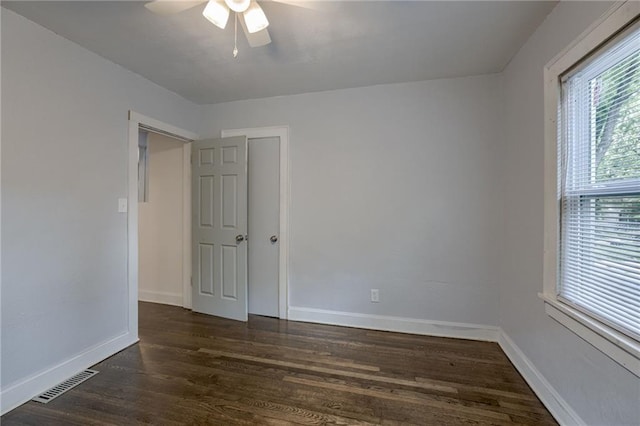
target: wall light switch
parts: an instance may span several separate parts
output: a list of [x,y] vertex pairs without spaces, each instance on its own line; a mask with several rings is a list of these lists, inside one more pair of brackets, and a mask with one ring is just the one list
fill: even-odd
[[118,201],[118,212],[121,213],[125,213],[128,211],[128,207],[127,200],[126,198],[119,198]]

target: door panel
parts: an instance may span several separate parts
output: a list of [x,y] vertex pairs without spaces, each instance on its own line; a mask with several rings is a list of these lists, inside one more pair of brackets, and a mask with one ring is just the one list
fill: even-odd
[[249,139],[249,206],[251,213],[249,219],[249,301],[249,312],[255,314],[279,317],[279,242],[270,242],[271,235],[279,238],[280,203],[279,176],[280,141],[278,137],[253,139]]
[[237,175],[222,175],[222,189],[221,187],[222,195],[222,227],[229,229],[229,228],[233,229],[237,228],[238,220],[238,214],[237,210],[238,206],[237,192],[238,190]]
[[201,244],[199,244],[199,256],[200,266],[199,271],[198,282],[200,286],[200,292],[205,295],[214,295],[213,277],[214,265],[214,248],[213,244]]
[[199,215],[200,222],[200,226],[209,228],[213,227],[214,221],[214,208],[213,204],[214,196],[214,176],[210,175],[200,177],[200,217]]
[[237,246],[222,245],[222,262],[221,260],[222,267],[222,297],[226,299],[237,300],[238,286],[236,269],[237,261]]
[[[193,261],[192,306],[194,311],[243,321],[247,321],[247,243],[244,239],[247,232],[247,137],[230,138],[196,141],[192,143],[192,197],[193,227],[192,231]],[[241,236],[243,240],[237,241],[235,236]]]

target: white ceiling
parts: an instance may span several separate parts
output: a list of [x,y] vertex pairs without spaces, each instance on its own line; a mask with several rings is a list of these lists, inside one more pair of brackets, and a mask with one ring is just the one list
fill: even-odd
[[239,58],[233,59],[233,24],[221,31],[200,15],[205,4],[173,16],[166,17],[154,15],[138,1],[41,1],[3,1],[2,5],[80,45],[196,103],[204,104],[371,85],[500,72],[519,48],[555,5],[553,1],[453,1],[441,2],[419,1],[359,1],[319,2],[314,10],[267,1],[260,1],[270,22],[269,29],[273,42],[265,47],[249,48],[240,26],[238,37]]

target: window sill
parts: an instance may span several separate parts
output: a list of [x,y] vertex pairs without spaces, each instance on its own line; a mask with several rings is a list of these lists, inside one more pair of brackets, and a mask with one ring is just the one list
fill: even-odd
[[545,294],[539,294],[540,298],[544,300],[546,313],[555,320],[601,351],[612,359],[635,375],[640,377],[640,343],[630,338],[559,301],[553,296]]

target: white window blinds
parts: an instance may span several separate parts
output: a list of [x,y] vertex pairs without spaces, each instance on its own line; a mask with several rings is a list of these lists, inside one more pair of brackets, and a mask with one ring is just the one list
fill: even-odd
[[560,269],[559,274],[558,299],[594,317],[633,338],[640,340],[640,31],[637,26],[620,39],[562,78],[562,102],[560,110],[559,188],[561,201]]

